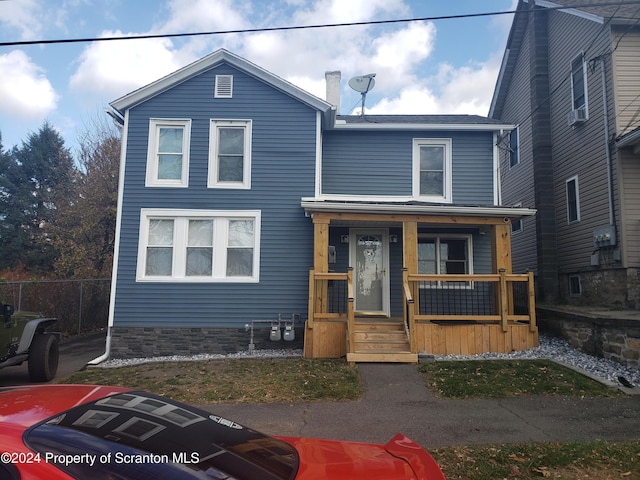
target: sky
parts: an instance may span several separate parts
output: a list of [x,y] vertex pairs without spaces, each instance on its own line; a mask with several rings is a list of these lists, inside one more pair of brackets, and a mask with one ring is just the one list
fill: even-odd
[[75,153],[78,140],[96,119],[102,119],[109,103],[223,47],[323,99],[326,95],[325,71],[341,71],[341,114],[358,113],[362,96],[347,85],[350,78],[375,72],[375,86],[366,97],[366,114],[468,114],[487,116],[512,18],[509,14],[426,21],[259,32],[236,33],[154,39],[6,46],[3,42],[71,39],[222,31],[451,16],[514,11],[517,0],[0,0],[0,130],[4,150],[19,146],[46,121],[59,131],[67,146]]

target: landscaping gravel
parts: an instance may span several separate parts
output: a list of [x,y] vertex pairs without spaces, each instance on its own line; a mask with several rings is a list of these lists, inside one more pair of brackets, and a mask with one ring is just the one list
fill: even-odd
[[[435,360],[469,360],[500,359],[550,359],[582,371],[595,378],[616,385],[624,385],[625,380],[636,387],[640,387],[640,369],[624,366],[613,361],[589,355],[578,351],[571,347],[567,341],[557,338],[540,335],[539,340],[539,346],[528,350],[503,354],[489,353],[477,355],[434,355]],[[245,351],[226,355],[220,354],[205,354],[190,356],[165,356],[149,358],[121,359],[114,359],[106,361],[98,365],[99,368],[113,368],[160,362],[197,361],[230,358],[274,358],[289,357],[293,358],[302,356],[302,350],[279,349],[261,350]]]

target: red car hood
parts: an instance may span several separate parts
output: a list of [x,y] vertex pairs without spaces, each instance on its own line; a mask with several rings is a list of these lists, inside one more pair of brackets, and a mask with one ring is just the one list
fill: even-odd
[[278,437],[294,445],[300,455],[300,468],[295,480],[306,480],[324,478],[335,480],[410,480],[444,480],[445,478],[435,460],[420,446],[402,434],[398,434],[385,445],[381,445],[302,438]]

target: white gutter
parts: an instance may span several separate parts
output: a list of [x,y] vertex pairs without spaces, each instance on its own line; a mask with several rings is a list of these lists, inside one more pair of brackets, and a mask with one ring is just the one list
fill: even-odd
[[490,131],[511,130],[515,129],[515,125],[509,124],[440,124],[418,123],[342,123],[342,119],[337,119],[333,129],[336,130],[423,130],[448,131]]
[[522,207],[500,207],[468,206],[413,204],[389,204],[367,203],[347,203],[320,201],[303,197],[301,201],[301,206],[310,213],[316,212],[371,213],[421,214],[426,215],[438,215],[443,216],[456,215],[478,217],[501,217],[516,218],[536,215],[536,210]]
[[111,335],[114,319],[115,297],[117,278],[117,268],[119,256],[120,236],[121,228],[124,182],[126,151],[129,116],[129,110],[127,109],[124,116],[124,126],[122,130],[122,137],[119,178],[116,225],[115,236],[111,286],[108,322],[107,333],[105,347],[105,353],[88,362],[88,365],[96,365],[108,359],[110,355],[111,345],[112,340]]

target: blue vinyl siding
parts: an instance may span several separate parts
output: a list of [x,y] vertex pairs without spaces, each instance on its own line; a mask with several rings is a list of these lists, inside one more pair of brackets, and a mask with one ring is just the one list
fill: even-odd
[[328,195],[399,196],[412,196],[412,138],[452,138],[452,168],[453,202],[459,204],[473,204],[492,205],[494,200],[493,183],[493,132],[394,131],[334,131],[324,132],[323,143],[322,193]]
[[[300,198],[314,195],[316,135],[316,112],[312,108],[233,68],[223,65],[188,80],[130,110],[117,283],[114,319],[115,326],[191,326],[196,327],[241,326],[253,319],[276,318],[278,313],[299,313],[306,317],[307,305],[308,271],[313,261],[313,226],[300,206]],[[169,208],[215,210],[261,210],[260,283],[162,283],[136,282],[140,208]],[[209,125],[212,118],[253,119],[251,190],[207,189]],[[192,118],[189,176],[189,188],[145,188],[145,179],[149,118]],[[213,99],[215,74],[230,74],[234,76],[233,99]]]

